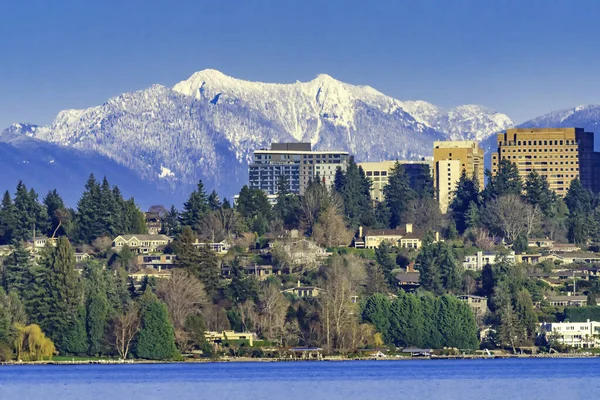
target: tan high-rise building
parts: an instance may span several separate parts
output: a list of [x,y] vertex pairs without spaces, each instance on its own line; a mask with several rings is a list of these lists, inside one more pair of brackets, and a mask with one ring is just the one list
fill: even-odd
[[441,212],[446,213],[452,201],[456,186],[464,169],[469,177],[476,176],[481,191],[484,185],[484,151],[476,141],[440,141],[434,143],[433,158],[434,186],[437,194]]
[[356,164],[362,168],[368,178],[371,179],[372,184],[370,192],[372,201],[379,202],[385,200],[383,190],[388,183],[388,177],[391,170],[397,162],[403,165],[405,171],[409,177],[412,186],[414,186],[414,182],[421,177],[423,173],[427,173],[433,175],[432,170],[433,162],[431,157],[427,157],[418,161],[410,160],[401,160],[374,162],[364,162]]
[[516,164],[523,181],[532,170],[546,177],[551,189],[561,196],[565,196],[573,179],[580,179],[583,186],[594,191],[598,191],[599,153],[594,153],[594,137],[592,132],[586,132],[580,128],[520,128],[516,129],[509,129],[504,133],[498,135],[498,151],[492,154],[492,172],[496,175],[500,159],[506,159]]

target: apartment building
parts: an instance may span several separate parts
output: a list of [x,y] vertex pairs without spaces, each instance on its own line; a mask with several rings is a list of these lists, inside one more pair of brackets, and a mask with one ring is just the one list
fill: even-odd
[[297,194],[303,194],[309,183],[317,179],[328,186],[333,184],[336,171],[339,168],[345,171],[349,161],[349,153],[341,151],[313,151],[310,143],[271,143],[271,149],[255,150],[253,162],[249,165],[249,187],[264,190],[269,195],[277,194],[277,187],[280,174],[285,177],[291,192]]
[[600,190],[600,182],[595,178],[600,171],[600,153],[594,152],[594,135],[590,132],[586,132],[581,128],[519,128],[517,129],[509,129],[505,132],[498,135],[497,142],[497,152],[492,154],[492,173],[497,173],[500,160],[506,159],[516,164],[520,175],[524,180],[531,171],[535,171],[546,177],[551,189],[561,196],[566,195],[572,179],[580,179],[583,186],[596,192]]
[[424,174],[428,174],[433,175],[433,157],[426,157],[418,161],[410,160],[402,160],[375,162],[368,162],[358,163],[358,166],[362,168],[366,176],[372,180],[372,186],[370,192],[372,200],[378,202],[384,200],[383,188],[388,184],[388,177],[391,170],[397,162],[401,164],[409,177],[411,182],[411,186],[414,187],[417,180]]
[[470,176],[476,176],[480,189],[484,188],[484,151],[476,141],[438,141],[434,142],[433,159],[433,167],[434,187],[437,194],[441,212],[446,213],[454,197],[457,185],[463,170]]

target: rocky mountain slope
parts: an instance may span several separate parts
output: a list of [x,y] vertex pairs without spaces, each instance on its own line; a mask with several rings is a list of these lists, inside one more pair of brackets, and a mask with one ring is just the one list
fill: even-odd
[[433,141],[447,139],[482,139],[513,124],[507,116],[476,106],[463,106],[447,111],[423,101],[401,101],[385,95],[371,87],[346,84],[326,75],[320,75],[312,81],[289,84],[275,84],[244,81],[227,76],[216,70],[203,70],[170,88],[158,85],[110,99],[102,105],[82,110],[61,111],[51,125],[38,127],[22,124],[14,125],[3,133],[3,137],[30,136],[45,141],[79,149],[92,150],[135,172],[143,181],[174,192],[177,197],[183,196],[200,177],[208,188],[215,188],[223,195],[232,196],[247,180],[247,165],[255,149],[268,147],[271,142],[294,141],[310,141],[316,149],[338,149],[350,151],[361,161],[419,157],[431,154]]

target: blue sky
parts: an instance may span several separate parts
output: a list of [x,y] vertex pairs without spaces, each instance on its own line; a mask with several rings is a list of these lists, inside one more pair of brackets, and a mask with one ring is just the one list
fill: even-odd
[[505,113],[518,122],[561,108],[600,102],[599,34],[600,1],[469,0],[435,1],[272,0],[156,1],[149,0],[49,1],[0,1],[0,130],[15,122],[50,123],[59,110],[93,106],[123,92],[146,88],[155,83],[172,85],[201,69],[214,68],[233,76],[251,80],[282,82],[311,79],[321,72],[350,83],[370,85],[387,94],[403,100],[420,99],[445,107],[467,104],[480,104]]

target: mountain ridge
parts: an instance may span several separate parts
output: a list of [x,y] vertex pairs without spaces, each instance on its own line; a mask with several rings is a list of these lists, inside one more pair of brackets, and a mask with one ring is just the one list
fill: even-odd
[[102,104],[85,109],[73,109],[60,111],[52,124],[44,126],[21,125],[9,127],[2,136],[26,135],[48,142],[83,150],[92,150],[132,170],[143,180],[182,196],[201,178],[208,188],[215,188],[223,195],[232,196],[247,180],[247,166],[255,149],[268,147],[271,142],[298,141],[310,142],[317,149],[336,149],[350,151],[361,161],[377,161],[385,159],[406,158],[413,159],[431,154],[434,140],[484,138],[513,124],[507,116],[479,106],[467,105],[447,110],[423,101],[400,101],[366,85],[358,86],[342,82],[326,74],[320,74],[312,81],[289,83],[267,83],[246,81],[228,76],[219,71],[207,69],[195,73],[171,87],[159,85],[113,97]]

